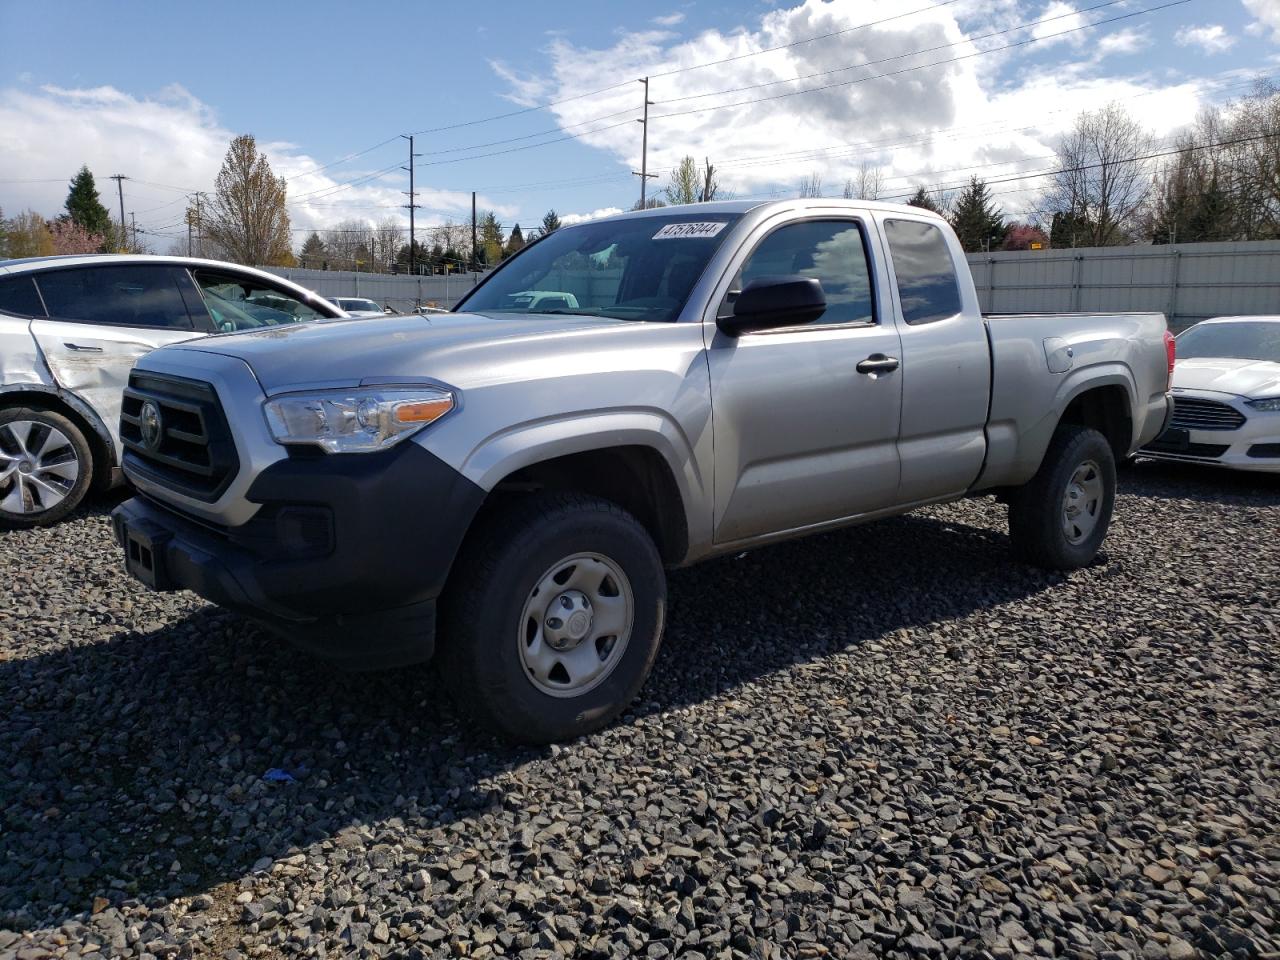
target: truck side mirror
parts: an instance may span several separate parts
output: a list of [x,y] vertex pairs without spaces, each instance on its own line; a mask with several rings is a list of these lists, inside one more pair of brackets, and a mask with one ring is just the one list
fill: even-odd
[[735,337],[756,331],[808,324],[826,312],[827,302],[819,279],[795,275],[759,277],[749,282],[738,295],[734,302],[732,315],[717,317],[717,327],[727,335]]

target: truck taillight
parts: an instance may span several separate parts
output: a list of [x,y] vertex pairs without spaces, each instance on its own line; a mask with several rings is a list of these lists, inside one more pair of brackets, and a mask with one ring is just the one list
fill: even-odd
[[1174,337],[1170,332],[1166,330],[1164,336],[1167,358],[1167,372],[1168,376],[1167,385],[1167,389],[1171,388],[1176,356],[1176,342]]

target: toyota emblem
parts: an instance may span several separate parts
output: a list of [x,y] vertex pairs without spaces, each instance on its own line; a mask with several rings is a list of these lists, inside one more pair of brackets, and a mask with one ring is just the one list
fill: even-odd
[[162,422],[158,407],[152,401],[145,401],[142,406],[139,415],[139,427],[142,441],[147,448],[154,450],[159,446],[162,436]]

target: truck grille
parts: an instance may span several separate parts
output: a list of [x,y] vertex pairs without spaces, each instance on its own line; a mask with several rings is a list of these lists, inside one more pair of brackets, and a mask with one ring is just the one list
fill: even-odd
[[211,503],[223,493],[238,471],[239,464],[229,427],[215,391],[209,383],[134,370],[123,395],[120,429],[126,466],[150,481],[195,499]]
[[1172,427],[1201,430],[1236,430],[1244,424],[1247,418],[1232,406],[1218,401],[1188,397],[1174,396],[1174,411],[1169,424]]

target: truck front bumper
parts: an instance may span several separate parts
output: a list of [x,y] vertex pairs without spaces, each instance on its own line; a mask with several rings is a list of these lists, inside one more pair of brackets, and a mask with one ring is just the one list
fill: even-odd
[[417,444],[408,441],[385,453],[291,457],[271,465],[255,479],[246,496],[261,507],[250,521],[238,527],[221,527],[192,518],[146,496],[133,497],[112,511],[113,524],[129,574],[156,591],[189,589],[215,604],[246,614],[310,651],[355,669],[372,669],[428,660],[434,651],[435,607],[464,534],[485,496],[480,489]]

